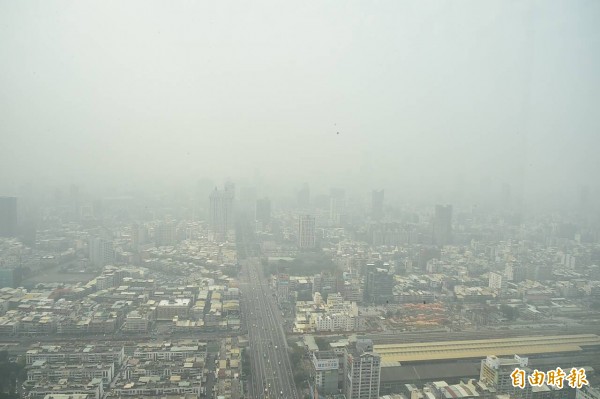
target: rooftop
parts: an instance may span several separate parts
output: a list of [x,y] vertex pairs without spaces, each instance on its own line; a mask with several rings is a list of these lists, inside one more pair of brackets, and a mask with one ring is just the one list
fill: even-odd
[[405,344],[383,344],[374,346],[374,351],[381,355],[383,361],[387,362],[392,361],[402,362],[440,360],[463,358],[483,358],[492,353],[498,356],[511,355],[515,353],[526,354],[535,354],[561,352],[571,352],[582,351],[581,346],[593,346],[600,345],[600,336],[593,334],[582,334],[578,335],[570,335],[539,337],[522,337],[495,339],[491,339],[456,341],[429,342]]

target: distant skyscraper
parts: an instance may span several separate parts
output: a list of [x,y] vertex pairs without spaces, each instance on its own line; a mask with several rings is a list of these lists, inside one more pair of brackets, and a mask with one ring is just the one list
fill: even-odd
[[20,235],[24,244],[30,247],[36,247],[37,229],[37,222],[35,216],[28,215],[19,220],[20,230]]
[[342,189],[332,189],[330,195],[330,222],[335,225],[341,225],[345,220],[346,214],[346,210],[345,191]]
[[79,207],[79,219],[83,221],[89,221],[93,220],[95,216],[94,212],[94,208],[92,204],[87,204]]
[[501,293],[504,283],[504,277],[501,273],[495,272],[490,272],[489,275],[489,287],[497,293]]
[[17,197],[0,197],[0,236],[9,237],[13,237],[17,236]]
[[250,218],[254,217],[257,198],[256,189],[253,187],[240,187],[239,199],[236,205],[236,211],[243,213],[250,217]]
[[344,289],[344,281],[342,275],[337,273],[333,274],[324,272],[322,272],[313,276],[313,294],[318,291],[324,299],[327,299],[328,295],[337,293],[341,293]]
[[433,244],[440,246],[448,245],[452,243],[452,205],[441,206],[443,205],[436,205],[435,211],[435,215],[433,223]]
[[171,223],[167,222],[162,222],[156,227],[155,232],[155,244],[158,246],[167,246],[175,244],[176,240],[176,232],[175,225]]
[[139,224],[135,223],[133,223],[130,227],[131,233],[130,238],[131,246],[134,251],[138,251],[139,250],[140,242],[140,228]]
[[270,224],[271,218],[271,202],[268,198],[264,198],[256,201],[256,220],[260,223],[262,228]]
[[301,249],[307,249],[315,247],[315,217],[310,215],[302,215],[299,217],[298,234],[298,247]]
[[302,188],[298,191],[297,196],[297,203],[298,207],[302,209],[306,209],[309,208],[310,204],[310,190],[308,184],[305,183]]
[[375,220],[380,220],[383,216],[384,191],[385,190],[373,190],[372,193],[371,210],[372,218]]
[[236,196],[236,188],[234,183],[230,181],[227,181],[224,186],[225,193],[226,192],[230,194],[233,200]]
[[527,273],[528,271],[526,266],[519,264],[508,264],[505,268],[506,281],[518,282],[516,283],[523,281],[527,279]]
[[0,265],[0,288],[9,287],[14,288],[18,287],[21,283],[22,269],[16,265]]
[[394,277],[390,275],[388,270],[378,268],[373,265],[367,269],[365,283],[365,299],[371,303],[385,303],[393,300]]
[[234,210],[233,205],[235,188],[230,184],[222,191],[215,189],[210,195],[209,222],[214,241],[227,241],[230,232],[233,228],[233,216]]
[[105,266],[110,264],[114,262],[115,255],[113,247],[113,242],[104,238],[96,237],[92,237],[89,241],[89,256],[90,262],[96,266]]

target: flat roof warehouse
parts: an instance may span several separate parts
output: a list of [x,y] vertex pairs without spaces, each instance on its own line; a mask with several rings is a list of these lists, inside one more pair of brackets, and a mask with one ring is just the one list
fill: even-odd
[[414,362],[438,360],[477,358],[484,358],[488,355],[493,354],[497,356],[512,355],[516,353],[524,355],[550,353],[583,351],[582,346],[600,346],[600,336],[593,334],[580,334],[576,335],[568,335],[541,337],[525,337],[456,341],[451,341],[399,344],[386,344],[374,345],[374,351],[381,355],[383,362]]

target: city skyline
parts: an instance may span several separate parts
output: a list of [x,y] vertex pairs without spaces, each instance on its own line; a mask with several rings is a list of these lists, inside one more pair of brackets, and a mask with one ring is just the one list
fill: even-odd
[[[251,181],[258,176],[275,188],[288,188],[309,180],[319,190],[338,185],[352,192],[384,186],[389,196],[408,195],[419,199],[440,196],[446,203],[469,197],[490,186],[512,185],[512,196],[529,202],[566,203],[585,185],[597,199],[599,190],[595,173],[600,167],[594,148],[600,147],[600,121],[594,109],[600,91],[597,19],[600,7],[596,2],[493,2],[411,3],[384,2],[371,8],[356,2],[346,6],[298,4],[274,7],[267,1],[245,8],[199,2],[176,5],[131,1],[111,5],[46,3],[38,9],[24,2],[4,2],[0,7],[0,49],[6,61],[0,66],[0,83],[4,89],[0,101],[0,192],[13,193],[23,185],[85,184],[102,191],[188,184],[203,177]],[[139,9],[134,25],[128,17]]]
[[600,149],[600,0],[400,0],[304,2],[264,0],[250,2],[130,0],[123,1],[9,0],[0,2],[0,399],[600,399]]

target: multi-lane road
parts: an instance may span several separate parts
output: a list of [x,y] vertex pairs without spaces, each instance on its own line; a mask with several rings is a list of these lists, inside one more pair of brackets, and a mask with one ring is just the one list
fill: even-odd
[[282,318],[266,281],[263,276],[259,260],[255,258],[246,258],[242,263],[241,277],[242,309],[249,334],[249,352],[251,363],[251,376],[248,393],[251,398],[292,399],[298,399],[298,394],[294,385],[292,369],[289,359]]

